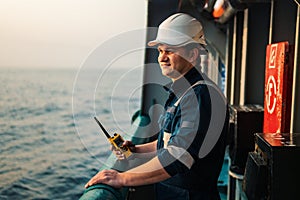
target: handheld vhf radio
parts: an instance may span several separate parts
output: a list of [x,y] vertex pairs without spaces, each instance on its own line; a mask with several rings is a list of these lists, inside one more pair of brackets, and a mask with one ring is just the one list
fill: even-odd
[[127,146],[123,146],[124,139],[122,138],[120,134],[114,133],[114,135],[112,138],[109,134],[99,121],[95,116],[94,118],[108,139],[109,142],[118,150],[123,153],[126,158],[133,154]]

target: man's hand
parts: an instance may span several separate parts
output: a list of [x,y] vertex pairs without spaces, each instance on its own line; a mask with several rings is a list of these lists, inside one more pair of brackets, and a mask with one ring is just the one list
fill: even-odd
[[[116,156],[118,160],[122,160],[126,159],[125,155],[120,151],[116,149],[112,144],[111,147],[112,148],[110,148]],[[130,141],[126,140],[125,142],[124,140],[123,146],[127,146],[131,151],[131,152],[135,152],[136,150],[135,145]]]
[[118,172],[114,170],[104,170],[99,172],[94,176],[89,181],[85,186],[85,188],[87,188],[93,185],[100,183],[106,184],[116,188],[120,188],[123,186],[122,181],[123,183],[122,176],[119,172]]

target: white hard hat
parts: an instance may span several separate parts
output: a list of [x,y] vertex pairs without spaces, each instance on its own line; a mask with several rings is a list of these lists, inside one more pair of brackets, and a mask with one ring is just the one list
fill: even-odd
[[206,45],[203,29],[201,23],[196,19],[187,14],[183,13],[177,13],[172,15],[162,22],[159,26],[157,36],[155,40],[148,42],[149,47],[150,46],[154,46],[160,44],[166,44],[172,46],[181,46],[186,45],[192,43],[198,43],[204,45]]

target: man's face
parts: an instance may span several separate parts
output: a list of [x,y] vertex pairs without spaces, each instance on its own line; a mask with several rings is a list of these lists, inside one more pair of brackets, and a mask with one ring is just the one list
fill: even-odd
[[174,81],[181,77],[193,67],[193,64],[188,61],[189,59],[189,52],[183,47],[176,47],[170,46],[163,44],[162,44],[158,46],[158,48],[159,54],[158,59],[162,72],[163,75],[170,78]]

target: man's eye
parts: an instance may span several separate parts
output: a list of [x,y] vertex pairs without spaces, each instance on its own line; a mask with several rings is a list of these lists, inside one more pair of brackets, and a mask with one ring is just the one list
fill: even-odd
[[172,54],[176,51],[172,49],[162,50],[159,49],[158,52],[161,54],[165,53],[166,54]]

